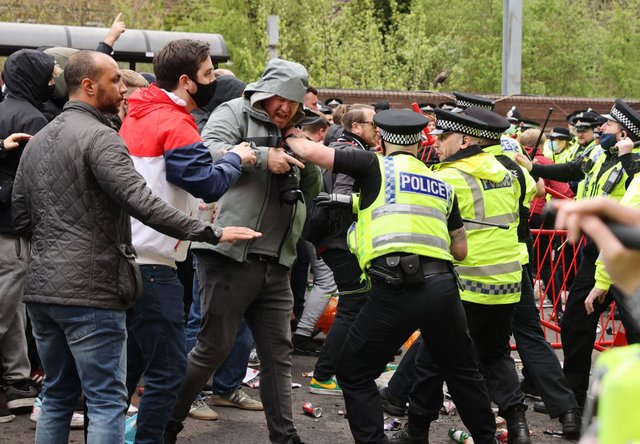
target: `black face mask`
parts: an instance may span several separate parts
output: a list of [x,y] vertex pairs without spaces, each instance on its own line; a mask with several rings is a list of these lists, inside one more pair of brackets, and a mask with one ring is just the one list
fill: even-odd
[[202,84],[194,81],[197,87],[197,91],[194,93],[189,93],[193,99],[196,103],[198,107],[203,107],[208,104],[215,94],[217,83],[216,81],[208,84]]

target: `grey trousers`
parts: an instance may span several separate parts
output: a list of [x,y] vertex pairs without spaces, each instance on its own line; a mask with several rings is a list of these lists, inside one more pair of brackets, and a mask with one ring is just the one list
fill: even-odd
[[23,295],[28,256],[28,242],[16,236],[7,234],[0,234],[0,363],[4,371],[2,378],[9,384],[30,378],[30,367],[25,330],[26,324],[26,308],[22,301]]
[[329,295],[337,291],[337,287],[334,280],[332,271],[317,254],[314,245],[307,241],[304,241],[304,246],[307,250],[311,261],[311,267],[314,277],[314,285],[305,302],[304,310],[296,329],[295,334],[311,337],[316,323],[326,308],[330,300]]
[[289,444],[297,438],[297,432],[293,423],[291,391],[291,363],[293,348],[290,338],[290,319],[293,307],[293,297],[290,286],[287,268],[276,263],[264,262],[249,262],[239,263],[219,254],[202,250],[193,250],[197,259],[202,309],[202,320],[195,347],[189,354],[186,377],[179,391],[172,419],[181,422],[187,417],[191,404],[219,366],[223,362],[233,346],[240,322],[244,316],[253,335],[260,360],[260,394],[264,407],[270,442],[280,444]]

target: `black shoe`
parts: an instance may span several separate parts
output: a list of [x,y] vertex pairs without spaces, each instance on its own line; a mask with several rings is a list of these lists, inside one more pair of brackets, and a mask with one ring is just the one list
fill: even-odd
[[559,416],[559,420],[562,425],[562,434],[563,438],[568,439],[576,440],[580,437],[581,421],[581,415],[579,409],[572,409]]
[[388,393],[388,387],[383,387],[385,388],[380,389],[380,394],[383,411],[394,417],[404,417],[407,413],[407,409],[406,404],[395,398],[391,397]]
[[294,355],[313,356],[319,356],[321,349],[310,337],[304,336],[298,334],[294,334],[292,338],[292,342],[294,347]]
[[175,444],[177,440],[177,436],[180,431],[184,428],[182,424],[175,420],[171,419],[166,426],[163,434],[163,438],[164,444]]
[[6,396],[7,406],[9,410],[22,409],[31,409],[39,392],[35,384],[31,379],[28,379],[23,381],[6,385]]
[[394,433],[388,437],[388,444],[428,444],[428,435],[414,436],[409,433],[408,427],[406,427],[402,430]]
[[292,444],[305,444],[301,439],[300,437],[296,435],[296,436],[293,437],[291,441]]
[[0,423],[4,423],[12,421],[15,417],[9,410],[7,406],[6,398],[5,394],[4,387],[0,387]]
[[510,408],[503,416],[507,422],[508,440],[508,444],[531,444],[530,434],[525,415],[525,412],[528,406],[521,404]]
[[542,401],[537,401],[539,402],[535,402],[533,408],[534,412],[545,414],[547,414],[549,413],[544,402]]

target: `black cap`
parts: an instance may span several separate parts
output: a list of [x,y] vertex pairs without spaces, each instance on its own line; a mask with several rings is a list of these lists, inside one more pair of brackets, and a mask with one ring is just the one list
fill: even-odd
[[493,101],[482,97],[471,94],[457,92],[453,92],[456,99],[455,106],[464,110],[465,109],[473,106],[474,107],[482,108],[490,110],[493,110],[495,106]]
[[521,121],[522,117],[520,113],[517,109],[516,106],[512,106],[512,108],[507,112],[506,117],[507,120],[512,123],[518,123]]
[[342,104],[343,104],[343,100],[340,98],[335,97],[333,98],[329,98],[326,100],[325,101],[325,105],[330,108],[334,108]]
[[383,140],[396,145],[406,146],[415,144],[419,142],[423,129],[428,125],[428,119],[423,115],[408,109],[392,109],[381,111],[375,114],[373,120],[376,125],[380,130],[380,135]]
[[436,107],[438,106],[432,103],[419,103],[418,106],[422,112],[433,114],[434,111]]
[[570,123],[576,115],[589,111],[586,109],[579,109],[581,110],[576,110],[572,111],[569,115],[566,116],[566,120]]
[[376,112],[377,112],[390,109],[391,107],[388,101],[386,100],[381,100],[374,104],[374,108]]
[[455,132],[477,137],[479,137],[482,132],[487,129],[487,125],[483,122],[460,112],[453,112],[440,109],[435,109],[436,119],[436,129],[432,130],[429,134],[437,135],[445,133]]
[[568,129],[563,127],[554,127],[550,133],[549,134],[549,139],[554,139],[569,140],[573,139]]
[[575,130],[584,130],[588,129],[593,128],[597,125],[596,121],[598,114],[594,112],[590,107],[588,110],[576,114],[568,121],[577,128]]
[[450,101],[446,101],[438,104],[438,108],[450,111],[456,108],[456,106],[455,102]]
[[640,140],[640,114],[631,108],[627,103],[620,99],[616,99],[610,113],[610,114],[605,117],[611,116],[614,120],[618,122],[629,132],[632,140],[635,136],[635,140]]
[[510,127],[510,122],[505,118],[493,111],[487,109],[475,107],[469,107],[464,112],[466,115],[486,123],[487,128],[481,132],[480,137],[493,140],[499,140],[504,132]]
[[312,110],[306,107],[303,108],[305,116],[299,125],[305,126],[306,125],[312,125],[320,122],[327,119],[318,112]]
[[333,110],[332,109],[327,107],[323,105],[320,105],[320,109],[319,111],[324,114],[332,114],[333,112]]
[[537,129],[540,127],[540,123],[529,119],[524,119],[524,118],[520,120],[521,124],[520,126],[522,130],[530,129]]

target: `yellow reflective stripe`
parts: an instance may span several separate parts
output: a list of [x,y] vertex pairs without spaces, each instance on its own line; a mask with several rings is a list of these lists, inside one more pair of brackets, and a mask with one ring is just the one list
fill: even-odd
[[406,214],[430,217],[435,218],[446,223],[446,217],[442,212],[434,208],[419,205],[405,204],[388,204],[372,210],[372,219],[385,216],[402,214]]
[[391,233],[389,234],[381,235],[373,238],[372,243],[373,248],[381,247],[387,244],[395,243],[416,244],[422,244],[442,249],[449,252],[449,246],[446,241],[435,236],[425,234],[405,233]]
[[458,170],[467,183],[470,190],[473,198],[474,212],[474,218],[478,220],[484,220],[485,213],[484,196],[480,187],[475,178],[471,175],[461,170]]
[[502,274],[520,271],[522,267],[519,261],[513,261],[508,263],[480,266],[457,266],[456,269],[459,274],[470,276],[492,276],[498,274]]
[[480,282],[464,279],[460,279],[460,282],[465,292],[466,291],[488,295],[506,295],[521,292],[521,282],[506,284],[485,284]]

